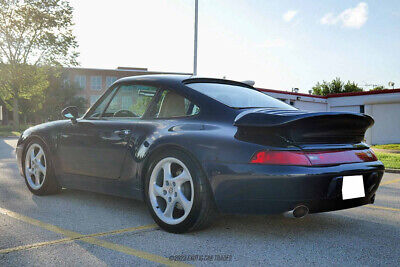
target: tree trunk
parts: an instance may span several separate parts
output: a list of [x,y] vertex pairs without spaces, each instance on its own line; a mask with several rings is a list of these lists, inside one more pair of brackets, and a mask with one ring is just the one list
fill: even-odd
[[20,126],[19,119],[19,112],[18,101],[18,97],[14,97],[13,104],[13,127],[15,131],[19,131]]

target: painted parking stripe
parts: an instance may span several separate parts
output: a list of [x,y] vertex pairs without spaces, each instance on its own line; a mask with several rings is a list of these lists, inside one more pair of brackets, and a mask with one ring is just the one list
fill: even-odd
[[82,236],[81,234],[71,231],[63,229],[54,225],[49,224],[23,215],[6,209],[0,207],[0,214],[6,215],[10,217],[39,227],[71,238],[77,238]]
[[5,254],[17,251],[25,250],[42,247],[44,246],[56,244],[69,242],[75,240],[77,240],[73,238],[62,238],[64,239],[60,239],[49,241],[37,243],[26,245],[9,248],[0,250],[0,254]]
[[400,209],[387,207],[372,205],[368,205],[365,207],[371,208],[385,210],[396,211],[400,211]]
[[116,230],[105,232],[97,233],[93,234],[83,235],[81,237],[73,238],[65,238],[54,240],[43,242],[26,245],[14,247],[12,248],[2,249],[0,250],[0,254],[4,254],[16,251],[31,249],[49,245],[64,243],[73,241],[80,240],[87,237],[96,237],[112,235],[124,233],[137,231],[146,230],[158,229],[157,225],[153,224],[152,225],[148,225],[136,227],[132,227],[123,229]]
[[81,241],[91,244],[99,246],[133,256],[150,261],[170,266],[189,266],[189,265],[179,262],[172,261],[167,258],[161,256],[138,250],[125,246],[94,238],[95,237],[87,237],[84,235],[55,226],[26,216],[6,209],[0,207],[0,214],[6,215],[16,219],[39,227],[74,239],[79,239]]
[[391,180],[380,184],[382,187],[382,185],[386,185],[398,182],[400,182],[400,179],[393,179],[395,180]]

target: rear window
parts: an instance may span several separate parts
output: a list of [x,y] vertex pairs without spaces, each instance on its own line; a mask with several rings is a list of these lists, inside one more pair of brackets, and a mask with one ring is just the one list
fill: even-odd
[[297,109],[283,102],[258,91],[253,89],[241,86],[227,84],[213,83],[190,83],[185,85],[216,100],[230,107],[235,108],[272,108],[290,110],[295,110]]

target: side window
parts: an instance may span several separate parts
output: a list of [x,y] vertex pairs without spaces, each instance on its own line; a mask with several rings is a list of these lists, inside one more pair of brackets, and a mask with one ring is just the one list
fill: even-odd
[[119,88],[117,87],[116,87],[110,91],[106,97],[104,97],[94,110],[89,114],[89,118],[100,118],[101,115],[112,97],[117,89]]
[[190,116],[198,114],[200,111],[199,107],[194,104],[190,101],[182,96],[174,92],[168,90],[164,90],[161,94],[156,104],[155,112],[154,117],[157,118],[168,118],[179,117]]
[[114,97],[104,112],[103,117],[112,118],[125,118],[129,119],[136,118],[141,118],[146,111],[157,90],[157,88],[151,86],[137,85],[121,85],[118,90]]

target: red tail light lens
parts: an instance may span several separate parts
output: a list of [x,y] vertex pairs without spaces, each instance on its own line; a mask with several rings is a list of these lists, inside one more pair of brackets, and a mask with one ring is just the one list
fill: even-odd
[[306,155],[310,160],[312,165],[330,165],[334,164],[353,163],[367,162],[376,161],[377,159],[371,150],[367,149],[365,150],[357,150],[335,151],[313,152],[307,152]]
[[251,159],[250,163],[266,164],[273,165],[287,165],[308,166],[331,165],[349,163],[369,162],[378,160],[375,155],[371,150],[367,149],[365,150],[357,150],[335,151],[302,152],[294,151],[261,151],[256,153]]
[[303,152],[287,151],[260,151],[255,154],[252,158],[250,162],[251,163],[265,164],[276,165],[292,165],[311,166],[311,162],[309,160],[305,155]]

